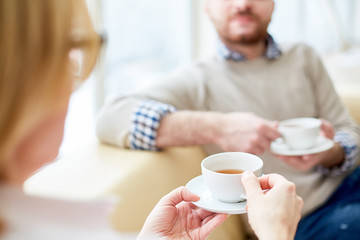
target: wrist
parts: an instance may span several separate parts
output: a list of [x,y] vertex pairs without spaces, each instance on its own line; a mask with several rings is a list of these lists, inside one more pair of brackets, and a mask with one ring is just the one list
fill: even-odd
[[324,159],[328,160],[322,164],[323,167],[330,168],[336,166],[341,165],[345,159],[345,155],[343,150],[341,146],[337,143],[334,144],[334,145],[329,151],[326,158]]

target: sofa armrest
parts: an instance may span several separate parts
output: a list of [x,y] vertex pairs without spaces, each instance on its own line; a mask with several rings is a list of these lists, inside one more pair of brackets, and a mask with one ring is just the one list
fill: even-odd
[[350,113],[350,114],[354,119],[357,124],[360,125],[360,82],[358,85],[354,86],[356,90],[347,90],[343,89],[339,94],[344,104],[347,108]]
[[[27,193],[50,197],[80,200],[85,200],[109,196],[116,196],[120,199],[111,217],[111,221],[115,229],[125,232],[139,232],[147,216],[161,197],[178,187],[185,184],[194,177],[201,174],[200,162],[206,156],[200,147],[179,147],[169,148],[160,152],[152,152],[121,149],[99,143],[95,141],[84,146],[76,152],[63,157],[41,170],[27,181],[24,188]],[[236,215],[231,217],[211,235],[208,239],[243,239],[243,233],[239,219]]]
[[325,55],[323,57],[323,61],[339,95],[345,105],[356,122],[360,125],[360,80],[359,82],[360,66],[352,63],[355,63],[348,60],[353,60],[351,56],[351,51],[348,52],[342,52]]

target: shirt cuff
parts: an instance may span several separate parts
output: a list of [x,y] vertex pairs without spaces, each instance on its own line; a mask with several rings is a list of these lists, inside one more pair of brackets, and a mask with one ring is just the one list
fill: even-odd
[[336,132],[335,136],[334,137],[334,141],[338,143],[342,148],[345,154],[345,158],[342,164],[338,166],[327,168],[322,166],[318,166],[318,170],[325,175],[332,176],[337,176],[341,175],[351,169],[356,163],[359,151],[359,148],[356,143],[350,135],[344,132]]
[[166,104],[158,102],[151,100],[143,100],[135,110],[132,117],[130,132],[129,136],[130,146],[132,149],[136,149],[156,151],[161,149],[156,147],[156,140],[157,132],[161,118],[177,110],[171,105]]

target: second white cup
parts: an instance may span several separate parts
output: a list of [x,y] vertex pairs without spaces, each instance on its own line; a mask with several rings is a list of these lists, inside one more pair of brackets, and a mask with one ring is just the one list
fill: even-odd
[[312,147],[315,145],[320,132],[321,124],[321,120],[314,118],[293,118],[295,119],[290,119],[279,122],[279,127],[278,129],[283,138],[285,142],[291,149],[298,150],[307,149]]

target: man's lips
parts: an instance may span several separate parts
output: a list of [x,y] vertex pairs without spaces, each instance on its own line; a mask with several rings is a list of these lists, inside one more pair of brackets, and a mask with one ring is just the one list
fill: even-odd
[[255,21],[255,17],[251,15],[237,15],[233,17],[232,17],[231,21],[235,22],[244,23],[254,22]]

